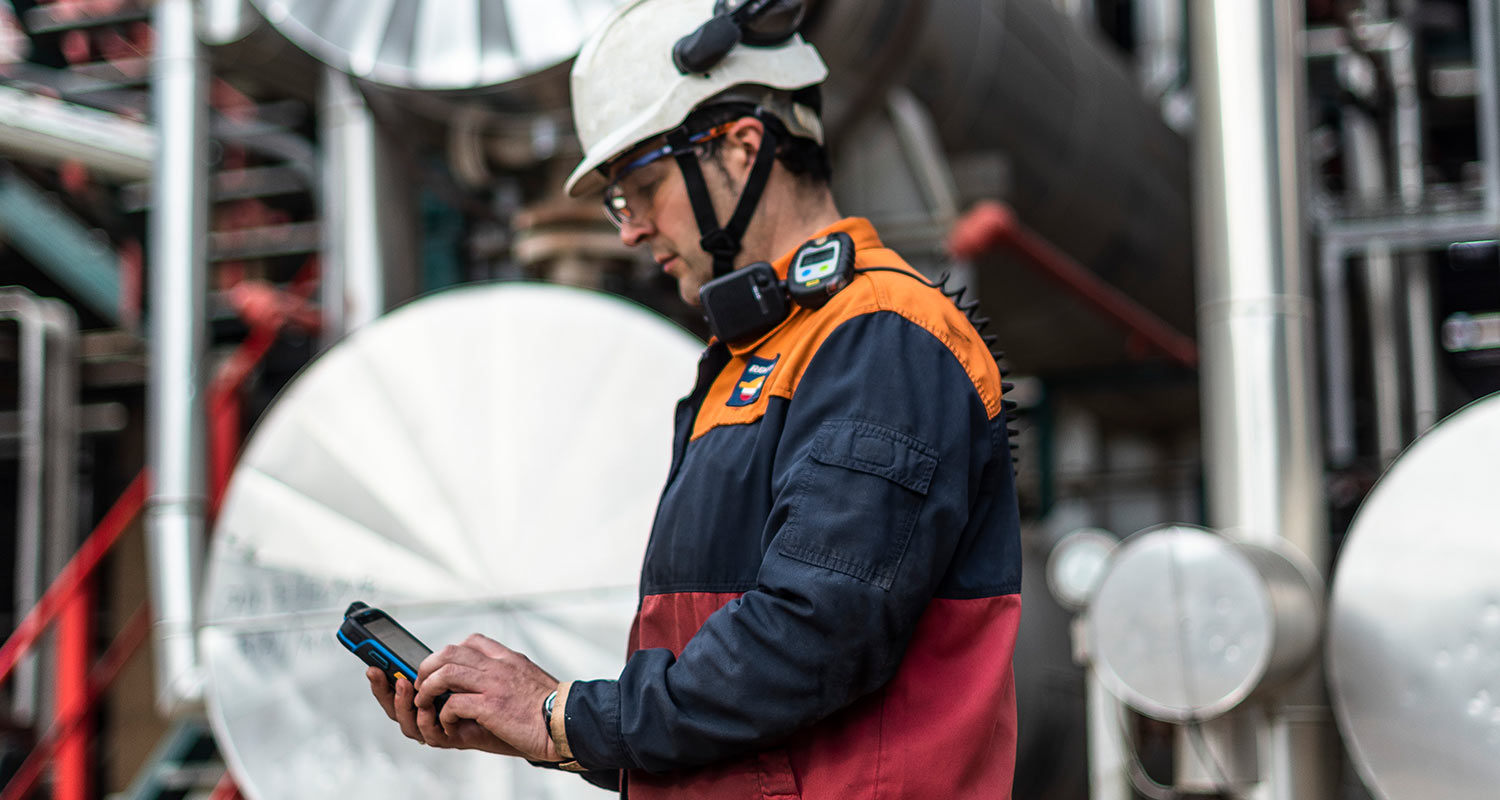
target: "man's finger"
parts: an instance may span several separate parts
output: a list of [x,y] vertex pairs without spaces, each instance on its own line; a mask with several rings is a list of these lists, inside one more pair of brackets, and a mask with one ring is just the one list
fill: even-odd
[[394,694],[384,673],[376,667],[369,667],[365,673],[370,683],[372,693],[384,712],[390,719],[395,720],[394,707]]
[[435,698],[445,692],[478,694],[483,692],[484,675],[482,671],[465,665],[450,663],[440,667],[425,677],[415,697],[415,703],[420,708],[431,707]]
[[483,709],[484,698],[479,695],[467,694],[459,694],[450,696],[439,716],[439,722],[452,741],[459,741],[466,738],[485,751],[506,756],[524,756],[521,751],[500,739],[478,722],[477,717]]
[[420,689],[429,675],[434,671],[448,664],[459,664],[471,667],[480,667],[487,658],[484,654],[463,645],[448,645],[427,657],[418,665],[417,688]]
[[403,677],[396,680],[394,709],[396,718],[404,735],[419,742],[426,744],[425,740],[421,733],[416,720],[416,709],[414,705],[415,690],[410,681]]
[[433,708],[430,705],[426,707],[418,707],[416,713],[416,720],[419,731],[425,743],[431,746],[440,748],[451,747],[450,737],[440,724]]
[[497,641],[476,632],[467,637],[463,644],[490,658],[500,658],[512,651]]

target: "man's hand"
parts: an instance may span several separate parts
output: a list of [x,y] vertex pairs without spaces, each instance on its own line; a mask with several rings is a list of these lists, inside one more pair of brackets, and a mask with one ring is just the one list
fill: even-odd
[[[415,731],[427,744],[440,747],[466,747],[475,741],[497,741],[511,748],[511,752],[532,760],[552,762],[563,761],[543,721],[542,703],[558,686],[558,681],[524,656],[480,634],[473,634],[460,645],[450,645],[428,657],[418,668]],[[435,712],[432,701],[445,692],[452,692],[440,715]],[[398,687],[396,708],[400,707],[401,694]],[[469,726],[485,731],[485,738]]]
[[[411,682],[403,678],[397,679],[394,689],[388,682],[384,673],[379,668],[369,667],[366,674],[373,694],[389,718],[398,723],[404,735],[420,743],[442,748],[473,749],[503,755],[516,756],[521,755],[520,751],[499,739],[471,719],[455,719],[450,723],[444,723],[436,737],[424,736],[419,721],[420,713],[414,702],[417,693]],[[432,713],[430,706],[426,713],[430,717]]]

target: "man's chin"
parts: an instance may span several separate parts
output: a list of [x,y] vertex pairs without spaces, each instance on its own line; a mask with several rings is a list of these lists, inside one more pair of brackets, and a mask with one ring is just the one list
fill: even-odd
[[700,297],[701,286],[695,283],[690,285],[679,281],[679,294],[684,303],[691,308],[701,310],[702,306],[701,295]]

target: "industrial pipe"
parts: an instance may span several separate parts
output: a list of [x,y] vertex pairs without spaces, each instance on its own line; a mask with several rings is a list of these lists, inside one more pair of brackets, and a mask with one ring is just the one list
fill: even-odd
[[[1326,435],[1329,457],[1333,466],[1346,466],[1354,462],[1357,452],[1353,423],[1354,397],[1352,366],[1347,356],[1353,349],[1345,281],[1346,257],[1376,240],[1393,251],[1409,253],[1441,247],[1457,242],[1500,237],[1500,84],[1497,17],[1492,0],[1470,0],[1471,39],[1478,90],[1476,104],[1482,205],[1478,210],[1455,213],[1414,213],[1382,218],[1323,221],[1319,275],[1323,300],[1322,329],[1326,359],[1324,367]],[[1405,262],[1409,292],[1407,298],[1412,330],[1412,392],[1418,432],[1430,425],[1437,413],[1435,352],[1430,325],[1430,280],[1414,271],[1425,271],[1425,263]],[[1416,208],[1424,193],[1419,164],[1409,164],[1409,153],[1420,153],[1420,110],[1410,62],[1410,34],[1387,42],[1398,100],[1397,133],[1403,202],[1407,208]]]
[[153,109],[159,132],[150,220],[150,308],[149,461],[154,483],[147,507],[146,527],[154,623],[157,705],[161,713],[171,717],[202,700],[202,680],[194,640],[194,612],[200,579],[205,525],[205,416],[203,366],[206,326],[207,152],[208,136],[206,64],[196,32],[193,0],[159,0],[152,11],[156,40],[153,82]]
[[[1312,332],[1313,303],[1303,262],[1304,236],[1302,209],[1304,74],[1299,44],[1304,14],[1302,0],[1212,0],[1193,14],[1193,59],[1199,111],[1196,168],[1198,283],[1205,466],[1210,524],[1252,543],[1272,544],[1279,538],[1302,552],[1318,571],[1325,571],[1328,559]],[[1219,724],[1202,726],[1201,747],[1179,747],[1179,755],[1190,755],[1178,776],[1249,775],[1248,786],[1195,786],[1259,800],[1311,800],[1333,796],[1332,724],[1318,669],[1299,685],[1261,708],[1233,712]]]
[[1010,248],[1042,276],[1066,289],[1092,309],[1141,341],[1188,369],[1197,368],[1199,356],[1195,342],[1128,296],[1077,263],[1041,236],[1024,225],[1007,205],[994,201],[985,201],[977,204],[960,218],[950,233],[948,243],[949,252],[961,260],[973,259],[1002,245]]
[[[41,594],[41,551],[43,539],[44,437],[46,325],[40,308],[35,298],[24,290],[13,290],[0,296],[0,320],[12,320],[17,323],[19,336],[19,413],[20,421],[19,472],[16,513],[16,546],[14,555],[15,607],[19,616],[35,605]],[[33,722],[37,715],[36,658],[32,655],[17,667],[12,702],[12,718],[23,724]]]
[[100,173],[119,180],[142,180],[151,175],[151,155],[158,142],[150,126],[109,113],[10,87],[0,86],[0,151],[9,156],[47,165],[55,165],[65,160],[77,160]]
[[349,76],[328,66],[323,71],[320,123],[323,151],[321,186],[323,233],[322,285],[323,343],[325,347],[382,315],[386,311],[416,294],[413,220],[417,217],[410,197],[409,182],[400,176],[402,160],[389,136],[378,123],[359,88]]
[[[14,287],[0,293],[0,320],[15,321],[19,330],[19,437],[20,463],[16,513],[15,606],[18,616],[30,612],[40,601],[43,586],[58,574],[76,542],[74,481],[79,429],[77,402],[77,320],[71,309],[59,300],[39,299],[24,289]],[[32,723],[52,716],[43,703],[56,671],[38,673],[34,656],[18,664],[12,702],[12,719]]]

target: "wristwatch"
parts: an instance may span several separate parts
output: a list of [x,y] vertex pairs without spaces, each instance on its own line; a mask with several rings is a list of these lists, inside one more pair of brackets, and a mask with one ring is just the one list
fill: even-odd
[[565,761],[549,764],[548,766],[572,772],[581,772],[586,770],[573,756],[567,746],[565,733],[561,735],[561,742],[559,736],[554,734],[553,719],[553,713],[558,691],[554,690],[543,700],[542,713],[547,732],[560,754],[564,756]]

